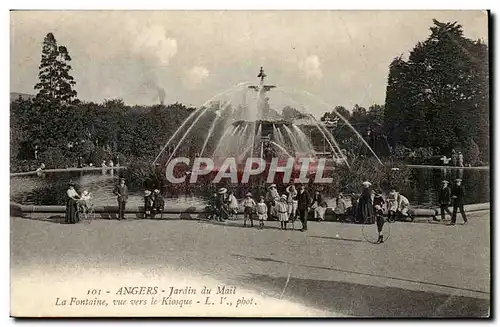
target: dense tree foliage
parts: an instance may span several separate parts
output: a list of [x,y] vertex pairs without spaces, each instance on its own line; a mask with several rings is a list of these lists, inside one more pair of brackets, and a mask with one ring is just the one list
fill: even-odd
[[481,160],[488,161],[489,155],[489,107],[488,48],[483,42],[470,40],[464,37],[461,25],[455,23],[442,23],[434,20],[434,26],[430,27],[431,33],[427,40],[418,43],[411,52],[407,61],[398,56],[390,63],[384,116],[385,130],[392,146],[402,145],[410,148],[429,147],[441,154],[450,155],[452,149],[464,151],[468,162],[473,162],[479,148]]
[[[315,144],[323,142],[325,150],[329,147],[324,138],[324,129],[328,129],[342,148],[350,155],[368,154],[367,148],[353,130],[357,130],[379,156],[391,154],[397,159],[438,154],[450,155],[452,149],[464,152],[465,161],[472,164],[489,161],[489,86],[488,47],[482,42],[465,38],[460,24],[434,21],[429,38],[415,46],[406,61],[400,55],[390,63],[385,105],[374,104],[367,109],[356,104],[351,110],[338,106],[320,117],[324,124],[321,131],[314,124],[303,129]],[[43,159],[50,166],[75,165],[80,155],[86,163],[99,164],[102,160],[132,158],[151,162],[163,148],[166,142],[195,109],[179,104],[148,106],[129,106],[117,99],[106,100],[103,104],[78,101],[70,64],[71,58],[66,47],[58,45],[53,33],[48,33],[44,40],[38,82],[35,86],[38,93],[34,100],[19,99],[11,103],[11,162],[14,170],[21,160]],[[213,103],[213,110],[203,111],[204,118],[199,120],[188,142],[183,142],[176,154],[194,156],[205,146],[205,153],[213,153],[216,141],[227,128],[225,116],[234,113],[229,104]],[[278,119],[295,120],[309,117],[291,107],[284,107],[281,114],[271,108],[266,100],[264,109],[268,116]],[[208,130],[215,135],[207,141]],[[213,115],[223,115],[219,120]]]

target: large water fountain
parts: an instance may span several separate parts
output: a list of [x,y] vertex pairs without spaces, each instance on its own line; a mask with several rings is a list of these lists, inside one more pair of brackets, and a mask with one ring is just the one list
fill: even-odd
[[[272,159],[299,161],[304,158],[309,158],[313,163],[309,165],[309,173],[315,174],[314,161],[325,160],[330,171],[339,165],[351,164],[344,151],[371,153],[376,157],[364,138],[337,112],[335,120],[328,122],[320,122],[312,112],[335,112],[332,105],[305,91],[278,86],[266,82],[266,74],[261,67],[258,83],[242,82],[216,95],[199,108],[193,111],[169,138],[153,162],[164,171],[166,164],[179,157],[207,157],[214,161],[215,171],[227,157],[232,157],[241,165],[237,168],[243,169],[247,158],[262,158],[267,163]],[[11,177],[11,200],[24,204],[55,205],[64,205],[67,181],[77,181],[80,186],[92,192],[100,205],[115,205],[116,199],[112,192],[117,178],[104,171],[100,172],[54,173],[40,178],[36,175],[23,177]],[[426,205],[435,205],[437,192],[441,179],[453,179],[449,169],[414,169],[413,179],[417,182],[417,188],[408,187],[402,191],[412,203]],[[212,183],[206,180],[193,187],[188,183],[179,186],[175,185],[169,189],[167,203],[169,207],[179,206],[202,207],[211,191]],[[489,196],[489,171],[462,171],[460,176],[471,191],[467,195],[466,203],[488,202]],[[339,128],[349,128],[354,139],[360,145],[356,149],[352,147],[353,142],[345,143],[343,139],[334,137]],[[241,196],[254,187],[260,190],[265,188],[257,177],[257,183],[250,182],[235,188]],[[143,204],[143,188],[131,189],[130,203]],[[204,189],[197,190],[197,186],[203,186]]]
[[[260,83],[243,82],[215,96],[191,114],[173,134],[156,158],[154,163],[162,167],[173,159],[187,153],[199,157],[208,157],[213,159],[217,168],[228,157],[235,158],[237,164],[241,166],[250,158],[262,158],[269,163],[273,157],[288,162],[292,157],[298,166],[301,158],[309,158],[313,164],[322,158],[327,161],[327,167],[331,168],[338,164],[349,165],[346,152],[332,134],[332,130],[339,122],[349,126],[362,143],[376,156],[366,142],[344,117],[337,113],[338,119],[330,124],[318,120],[311,112],[312,108],[296,100],[284,89],[266,83],[266,73],[261,66],[258,76]],[[275,90],[274,95],[285,96],[287,105],[281,108],[272,108],[268,94]],[[334,108],[320,102],[330,112]]]

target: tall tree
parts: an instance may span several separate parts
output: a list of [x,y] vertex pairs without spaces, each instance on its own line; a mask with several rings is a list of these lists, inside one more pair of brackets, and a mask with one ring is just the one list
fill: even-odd
[[56,39],[52,33],[48,33],[44,39],[42,49],[41,62],[39,68],[39,81],[33,88],[39,91],[35,100],[39,100],[64,104],[72,104],[78,101],[76,98],[77,93],[73,88],[76,83],[74,79],[70,74],[72,68],[70,64],[71,58],[67,49],[65,46],[58,46]]
[[411,52],[407,63],[400,57],[395,59],[390,65],[385,108],[385,127],[391,141],[410,147],[433,147],[446,153],[453,148],[465,148],[472,141],[479,145],[483,158],[487,158],[489,150],[488,121],[488,47],[480,41],[474,41],[464,37],[462,26],[456,22],[444,23],[434,20],[430,35],[426,40],[417,44]]

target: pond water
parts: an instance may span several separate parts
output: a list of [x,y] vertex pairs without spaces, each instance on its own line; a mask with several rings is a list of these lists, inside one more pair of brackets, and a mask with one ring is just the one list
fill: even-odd
[[[78,191],[87,190],[92,193],[93,200],[95,205],[116,205],[116,198],[112,192],[118,180],[117,175],[110,172],[91,171],[91,172],[57,173],[47,173],[43,176],[36,176],[10,177],[10,195],[11,201],[23,204],[50,205],[65,205],[65,193],[69,181],[76,182]],[[437,203],[437,192],[443,179],[451,180],[462,177],[466,192],[465,204],[490,202],[490,175],[489,170],[439,168],[412,168],[412,177],[415,182],[413,186],[405,188],[400,192],[408,197],[413,206],[422,207],[434,207]],[[192,192],[188,195],[180,189],[176,194],[167,194],[166,206],[172,208],[201,207],[208,204],[208,195],[212,192]],[[130,188],[129,205],[143,205],[143,190]],[[332,206],[334,201],[325,193],[328,205]]]

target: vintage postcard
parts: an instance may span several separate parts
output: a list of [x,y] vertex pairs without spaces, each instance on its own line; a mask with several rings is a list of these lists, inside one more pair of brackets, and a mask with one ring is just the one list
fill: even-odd
[[352,317],[375,318],[441,317],[488,318],[491,314],[490,123],[490,90],[489,11],[10,11],[10,311],[12,317]]

